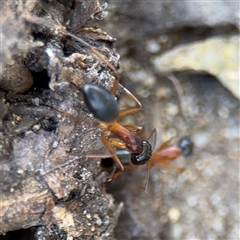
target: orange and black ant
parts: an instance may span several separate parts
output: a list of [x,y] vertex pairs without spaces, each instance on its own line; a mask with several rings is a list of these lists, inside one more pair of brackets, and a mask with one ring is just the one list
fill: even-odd
[[[171,140],[166,141],[162,144],[155,150],[153,152],[147,164],[148,164],[148,173],[147,180],[145,184],[145,189],[147,188],[150,171],[153,166],[157,164],[163,169],[167,167],[165,166],[178,158],[178,157],[182,155],[182,156],[187,157],[191,155],[193,151],[193,142],[188,137],[184,137],[179,140],[178,146],[175,146],[171,144],[170,143]],[[129,153],[126,151],[118,150],[117,153],[118,156],[121,160],[122,164],[126,167],[130,168],[134,167],[129,160]],[[103,168],[109,169],[114,168],[114,162],[112,158],[108,157],[109,158],[104,158],[101,163]],[[182,170],[182,168],[175,168],[178,170]]]
[[[170,144],[170,140],[166,141],[162,144],[153,152],[151,157],[149,161],[148,162],[150,168],[154,166],[155,164],[159,164],[161,168],[162,167],[177,159],[180,155],[181,156],[187,157],[191,155],[193,151],[193,143],[188,137],[185,137],[181,138],[177,146]],[[131,164],[129,161],[129,152],[128,152],[124,150],[118,150],[117,153],[118,157],[122,159],[121,160],[122,164],[127,166]],[[104,158],[102,159],[102,163],[103,167],[107,167],[108,168],[113,167],[114,162],[113,161],[111,157],[107,157],[109,158]]]
[[122,125],[116,121],[119,119],[119,118],[136,112],[141,109],[141,104],[127,89],[123,88],[125,93],[139,106],[130,108],[127,109],[119,110],[119,106],[117,101],[114,95],[115,95],[117,88],[118,81],[115,82],[110,92],[101,86],[94,84],[85,84],[82,89],[85,104],[94,117],[99,120],[99,127],[103,129],[103,131],[101,135],[101,139],[106,148],[108,149],[118,167],[118,169],[109,180],[109,181],[116,178],[121,175],[124,170],[123,165],[118,157],[114,148],[121,150],[127,150],[131,155],[131,160],[132,164],[137,165],[142,165],[148,162],[151,157],[152,153],[152,148],[149,142],[143,139],[137,134],[142,128],[132,125]]

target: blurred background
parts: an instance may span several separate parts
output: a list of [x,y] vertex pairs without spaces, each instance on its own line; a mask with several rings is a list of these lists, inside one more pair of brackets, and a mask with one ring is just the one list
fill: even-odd
[[[152,169],[147,193],[140,188],[144,183],[147,173],[147,169],[126,170],[118,179],[107,185],[107,191],[114,195],[116,201],[124,203],[124,208],[115,231],[116,239],[239,239],[239,139],[240,135],[239,124],[239,97],[240,93],[239,76],[239,3],[226,1],[123,1],[109,1],[107,23],[103,21],[102,28],[117,39],[116,46],[121,58],[121,83],[135,95],[143,105],[143,112],[122,120],[128,123],[133,123],[144,126],[147,137],[153,129],[157,128],[157,146],[168,139],[172,139],[172,144],[177,144],[180,138],[186,136],[192,139],[194,146],[193,154],[187,158],[181,157],[170,166],[186,168],[182,174],[172,170],[161,170],[157,165]],[[179,84],[178,88],[168,79],[174,76]],[[127,106],[131,104],[121,98],[122,105]],[[183,96],[179,98],[178,91],[182,92]]]

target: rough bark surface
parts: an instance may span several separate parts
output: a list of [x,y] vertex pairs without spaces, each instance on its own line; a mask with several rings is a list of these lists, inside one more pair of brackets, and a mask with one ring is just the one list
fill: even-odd
[[[12,59],[11,65],[3,60],[2,65],[7,67],[1,78],[1,154],[1,162],[0,175],[1,179],[0,218],[1,226],[0,230],[2,234],[14,230],[36,226],[41,226],[36,230],[35,239],[91,239],[95,238],[104,239],[112,238],[113,230],[117,220],[120,209],[114,202],[111,196],[106,194],[102,185],[106,178],[106,174],[100,174],[99,161],[95,159],[87,159],[86,153],[97,154],[105,151],[99,139],[101,133],[94,125],[94,120],[89,114],[83,103],[81,88],[84,83],[91,82],[103,85],[107,88],[111,87],[113,78],[110,71],[91,51],[76,40],[69,37],[63,25],[63,16],[67,11],[64,5],[54,2],[36,1],[34,6],[29,10],[30,1],[21,6],[21,1],[7,7],[10,18],[14,12],[18,13],[14,16],[25,24],[26,32],[22,29],[26,38],[41,42],[39,47],[29,45],[27,49],[19,49],[17,60],[14,54],[7,56]],[[97,49],[102,55],[106,55],[106,59],[117,68],[119,57],[111,45],[115,40],[100,29],[91,27],[81,28],[82,23],[92,18],[102,10],[98,1],[92,1],[89,5],[76,9],[75,13],[85,9],[85,18],[78,22],[78,32],[72,34],[86,41]],[[23,74],[19,66],[28,74]]]

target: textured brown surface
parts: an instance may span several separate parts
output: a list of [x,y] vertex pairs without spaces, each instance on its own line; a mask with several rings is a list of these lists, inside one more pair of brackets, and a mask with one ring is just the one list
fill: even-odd
[[[39,1],[34,11],[20,16],[28,20],[29,30],[40,41],[44,41],[44,46],[27,49],[25,53],[21,56],[33,80],[33,86],[23,90],[24,83],[13,82],[12,75],[16,81],[23,78],[24,74],[17,68],[8,68],[3,74],[3,80],[5,85],[1,90],[1,164],[0,173],[1,179],[0,218],[1,226],[0,230],[2,234],[15,230],[38,226],[35,233],[35,239],[65,239],[69,238],[82,239],[89,239],[98,238],[111,239],[121,206],[115,205],[111,196],[106,194],[102,185],[106,178],[106,174],[100,174],[99,160],[95,159],[87,159],[86,154],[100,153],[105,151],[102,144],[99,140],[100,132],[94,125],[94,119],[90,117],[83,103],[81,88],[84,82],[94,82],[110,88],[114,78],[108,68],[88,49],[83,47],[78,41],[66,36],[66,32],[61,24],[62,18],[62,5],[57,3],[44,3]],[[87,27],[78,32],[77,37],[83,37],[103,54],[108,56],[109,60],[117,69],[119,56],[111,46],[114,39],[98,28]],[[96,15],[94,6],[92,10],[88,8],[88,14]],[[59,33],[53,31],[52,27],[59,27]],[[52,18],[46,20],[47,16]],[[11,236],[9,232],[6,237]]]

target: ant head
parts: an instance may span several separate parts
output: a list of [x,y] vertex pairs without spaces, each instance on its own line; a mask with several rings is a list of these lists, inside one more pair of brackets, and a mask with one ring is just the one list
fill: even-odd
[[117,118],[119,111],[119,106],[116,99],[115,100],[115,96],[112,95],[110,91],[99,85],[93,84],[84,84],[83,88],[82,89],[84,100],[85,103],[89,111],[93,114],[94,118],[95,118],[103,122],[109,122],[113,121]]
[[148,162],[152,155],[152,148],[150,144],[149,142],[148,144],[148,142],[144,140],[142,143],[143,144],[142,148],[142,152],[138,154],[134,153],[131,154],[131,162],[135,165],[143,165]]
[[188,137],[185,137],[181,138],[178,145],[179,147],[182,151],[183,156],[185,156],[186,157],[191,155],[193,151],[193,147],[194,147],[193,143]]

